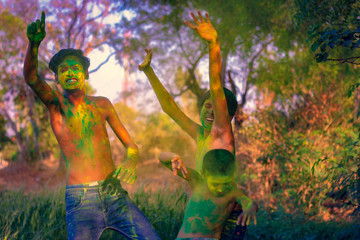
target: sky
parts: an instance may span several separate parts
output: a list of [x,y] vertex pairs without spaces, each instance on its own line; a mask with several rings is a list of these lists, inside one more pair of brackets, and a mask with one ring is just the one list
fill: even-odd
[[[108,98],[113,102],[118,98],[119,94],[122,90],[122,85],[124,77],[124,70],[117,62],[114,56],[97,71],[90,74],[89,79],[90,84],[96,91],[95,95],[104,96]],[[88,56],[90,58],[91,64],[89,69],[90,71],[94,68],[98,66],[101,62],[105,60],[110,53],[108,48],[103,52],[96,50],[92,51]]]
[[[89,79],[90,84],[96,91],[95,95],[100,96],[104,96],[108,98],[113,102],[119,97],[119,93],[122,91],[122,87],[124,76],[124,69],[120,65],[115,59],[115,56],[112,56],[108,62],[102,66],[99,70],[95,72],[90,74]],[[89,57],[91,62],[89,69],[89,71],[95,68],[107,58],[111,52],[111,51],[108,47],[104,47],[104,51],[97,50],[93,50],[87,57]],[[104,23],[113,24],[120,21],[122,17],[126,17],[129,20],[136,15],[130,11],[125,10],[120,14],[112,14],[105,19]],[[96,12],[93,13],[96,15]]]

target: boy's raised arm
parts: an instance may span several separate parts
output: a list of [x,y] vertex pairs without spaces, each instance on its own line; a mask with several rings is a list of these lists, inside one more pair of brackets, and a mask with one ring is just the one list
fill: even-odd
[[228,113],[227,105],[223,87],[221,83],[221,55],[218,35],[215,29],[212,25],[209,17],[206,12],[206,21],[198,10],[199,20],[192,12],[191,15],[195,23],[195,26],[187,21],[184,23],[197,32],[200,37],[208,43],[209,47],[209,66],[210,88],[210,93],[212,101],[214,114],[214,122],[212,128],[212,132],[217,130],[216,134],[223,137],[227,133],[232,133],[230,119]]
[[177,105],[171,96],[161,83],[150,65],[152,56],[151,48],[150,50],[145,49],[147,54],[142,64],[138,66],[140,70],[144,72],[149,80],[153,88],[163,110],[166,113],[185,131],[196,141],[197,137],[197,131],[200,126],[187,117]]
[[119,179],[123,179],[123,181],[132,184],[136,179],[136,166],[138,159],[139,152],[138,147],[132,139],[127,131],[121,122],[111,102],[106,97],[104,99],[108,113],[106,121],[107,120],[110,126],[116,135],[123,144],[125,146],[127,154],[126,159],[116,170],[113,176]]
[[46,106],[49,107],[51,103],[55,100],[56,96],[55,93],[47,83],[38,76],[38,54],[39,46],[41,42],[46,36],[45,27],[45,14],[46,13],[42,12],[41,20],[37,19],[36,22],[33,22],[27,26],[27,36],[29,40],[29,44],[27,50],[24,62],[24,68],[23,72],[25,80],[27,83],[34,91]]

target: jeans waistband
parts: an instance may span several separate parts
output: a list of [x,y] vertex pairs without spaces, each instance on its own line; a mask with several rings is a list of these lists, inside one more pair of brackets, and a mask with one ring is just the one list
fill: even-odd
[[105,180],[100,180],[98,181],[94,181],[86,183],[71,185],[66,186],[66,189],[75,188],[87,188],[96,187],[100,187],[101,185],[104,181]]

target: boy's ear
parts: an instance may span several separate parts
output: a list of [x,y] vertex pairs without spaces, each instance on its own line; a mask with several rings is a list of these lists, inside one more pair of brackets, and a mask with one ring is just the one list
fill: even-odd
[[55,74],[55,81],[58,85],[59,83],[59,82],[57,74]]
[[205,174],[203,170],[201,168],[200,173],[203,179],[204,177],[205,179]]
[[87,69],[85,72],[85,79],[89,79],[89,73]]

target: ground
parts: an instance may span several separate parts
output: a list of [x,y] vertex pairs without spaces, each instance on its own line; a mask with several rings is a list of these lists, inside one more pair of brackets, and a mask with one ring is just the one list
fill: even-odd
[[[0,191],[5,190],[14,190],[23,189],[24,193],[41,191],[46,185],[51,188],[65,186],[65,175],[58,172],[59,160],[53,159],[46,159],[46,160],[38,162],[30,166],[30,165],[23,163],[13,163],[9,164],[3,160],[0,164]],[[137,179],[133,185],[122,183],[124,189],[128,191],[130,195],[139,189],[143,188],[147,191],[150,187],[153,190],[165,187],[176,188],[182,185],[186,190],[190,190],[188,184],[183,180],[176,176],[173,176],[172,172],[160,164],[158,160],[154,159],[152,160],[148,160],[143,163],[139,163],[137,166]]]

